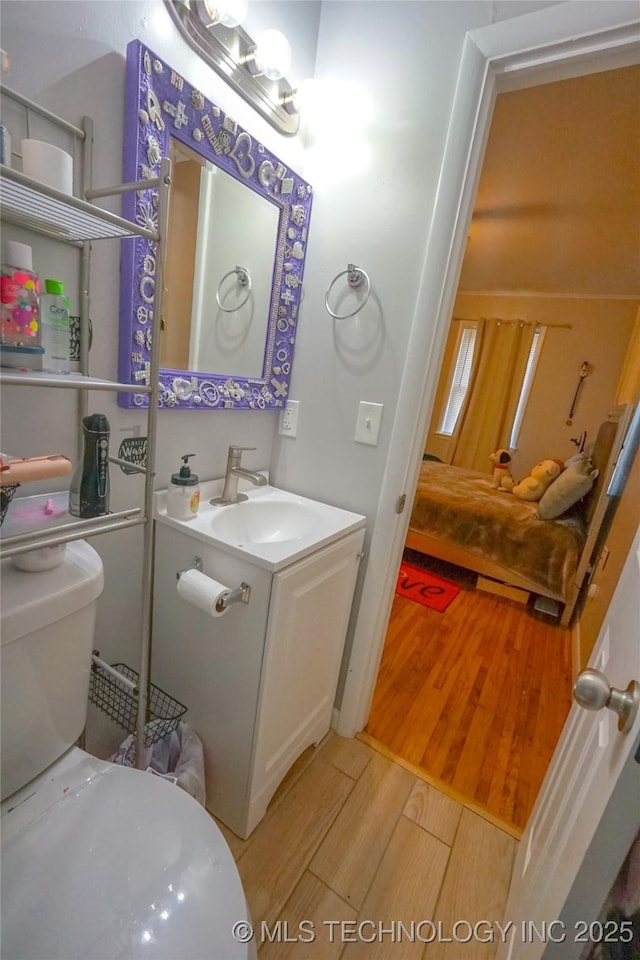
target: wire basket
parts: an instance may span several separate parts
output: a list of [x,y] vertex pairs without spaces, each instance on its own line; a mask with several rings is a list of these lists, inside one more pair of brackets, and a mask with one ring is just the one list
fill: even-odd
[[0,487],[0,526],[1,526],[5,518],[7,511],[15,493],[15,492],[20,484],[9,485]]
[[[89,695],[89,701],[107,714],[112,720],[132,734],[136,732],[138,704],[137,692],[130,691],[118,683],[118,680],[94,663],[92,667]],[[154,684],[150,684],[145,731],[145,746],[149,747],[166,737],[176,729],[187,708]],[[124,663],[115,663],[112,667],[126,678],[137,684],[139,680],[139,674]]]

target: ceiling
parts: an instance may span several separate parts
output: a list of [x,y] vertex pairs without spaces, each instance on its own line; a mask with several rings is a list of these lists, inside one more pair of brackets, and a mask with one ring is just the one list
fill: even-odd
[[459,289],[466,291],[528,291],[544,293],[634,297],[640,295],[640,67],[638,65],[501,94],[497,98],[462,271]]

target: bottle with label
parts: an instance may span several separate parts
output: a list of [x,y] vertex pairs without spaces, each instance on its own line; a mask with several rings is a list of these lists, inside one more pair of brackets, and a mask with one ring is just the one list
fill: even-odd
[[181,456],[184,464],[177,473],[172,474],[167,495],[167,515],[173,518],[183,520],[192,519],[198,513],[200,497],[199,477],[192,473],[187,460],[195,454]]
[[84,446],[82,461],[78,466],[71,481],[69,500],[69,513],[74,516],[84,518],[93,518],[109,513],[109,478],[108,465],[110,426],[107,417],[102,414],[93,414],[83,418],[82,422]]
[[61,281],[54,279],[45,279],[45,292],[42,296],[41,307],[42,343],[44,348],[43,369],[49,372],[58,373],[69,373],[71,369],[71,329],[69,301],[64,292],[64,285]]
[[41,344],[40,332],[40,286],[38,276],[33,272],[32,257],[32,250],[29,245],[13,241],[5,241],[5,255],[1,270],[0,290],[1,310],[1,324],[0,341],[3,347],[40,348]]

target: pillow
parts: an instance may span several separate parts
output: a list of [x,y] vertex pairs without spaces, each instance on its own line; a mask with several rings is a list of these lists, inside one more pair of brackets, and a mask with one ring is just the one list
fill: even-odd
[[589,458],[584,456],[569,464],[556,480],[552,482],[538,503],[538,518],[544,520],[556,519],[590,491],[598,475],[598,471],[593,465]]

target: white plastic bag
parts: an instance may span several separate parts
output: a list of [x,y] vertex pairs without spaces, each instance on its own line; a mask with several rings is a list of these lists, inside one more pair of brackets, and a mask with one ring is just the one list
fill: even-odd
[[[172,780],[201,804],[205,804],[204,760],[202,742],[196,733],[185,723],[181,722],[174,731],[145,750],[142,767],[150,772]],[[114,763],[131,767],[135,767],[135,735],[129,735],[110,759]],[[148,726],[150,730],[157,721],[152,721]]]

